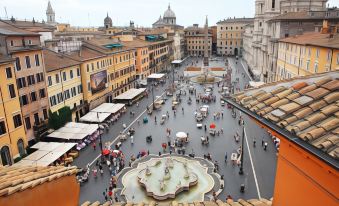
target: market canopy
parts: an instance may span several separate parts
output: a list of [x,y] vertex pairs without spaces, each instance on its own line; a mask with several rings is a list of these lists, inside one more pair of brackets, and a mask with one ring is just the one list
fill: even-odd
[[187,133],[183,132],[177,132],[176,135],[177,138],[187,138]]
[[112,113],[103,113],[93,112],[91,111],[87,113],[87,114],[80,118],[80,121],[83,122],[97,123],[101,123],[105,121],[111,114]]
[[105,113],[109,113],[114,114],[118,112],[125,107],[125,104],[119,103],[115,104],[111,103],[105,103],[101,104],[101,105],[97,107],[90,111],[92,112]]
[[30,165],[43,166],[47,166],[51,164],[69,151],[77,144],[75,143],[69,143],[49,142],[40,142],[30,147],[33,148],[38,148],[38,150],[27,156],[17,163],[15,164],[19,165],[24,166]]
[[[47,136],[47,137],[64,139],[71,140],[81,140],[88,136],[93,134],[94,132],[98,130],[98,125],[94,124],[87,124],[81,123],[69,122],[63,127],[59,129],[48,135]],[[40,142],[38,143],[32,147],[38,149],[44,146],[44,145],[45,144]]]
[[184,61],[182,60],[174,60],[170,63],[175,64],[180,64]]
[[147,88],[141,88],[137,89],[133,88],[125,92],[114,98],[116,100],[131,100],[138,96],[147,90],[145,89]]
[[164,77],[165,75],[166,74],[158,73],[154,73],[150,75],[146,78],[151,79],[160,79]]

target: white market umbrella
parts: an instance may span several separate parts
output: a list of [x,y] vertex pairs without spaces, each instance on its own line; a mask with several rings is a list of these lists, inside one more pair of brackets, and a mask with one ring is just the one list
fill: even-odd
[[186,138],[187,138],[187,133],[183,132],[177,132],[176,135],[176,137],[181,139]]

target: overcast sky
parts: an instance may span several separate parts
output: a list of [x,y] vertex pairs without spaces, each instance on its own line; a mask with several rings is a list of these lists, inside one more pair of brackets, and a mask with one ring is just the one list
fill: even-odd
[[[204,17],[208,15],[210,25],[214,24],[218,21],[228,17],[253,17],[254,13],[254,0],[51,0],[52,7],[56,13],[56,18],[57,22],[65,23],[69,23],[73,26],[103,26],[103,20],[106,16],[107,12],[113,21],[113,25],[122,26],[127,26],[130,20],[134,21],[136,26],[151,26],[167,8],[169,3],[177,18],[177,23],[184,26],[188,26],[195,23],[204,24]],[[18,19],[23,19],[32,20],[34,18],[39,21],[46,18],[45,12],[47,7],[48,0],[0,0],[0,18],[6,17],[5,8],[6,8],[8,17],[13,16]],[[339,7],[339,0],[328,0],[329,5]]]

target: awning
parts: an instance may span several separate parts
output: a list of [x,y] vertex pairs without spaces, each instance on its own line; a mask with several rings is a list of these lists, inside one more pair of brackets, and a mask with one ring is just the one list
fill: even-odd
[[146,78],[151,79],[160,79],[164,77],[166,75],[164,74],[158,73],[154,73],[150,75]]
[[[81,140],[88,136],[88,135],[92,135],[94,132],[98,130],[98,125],[94,124],[87,124],[81,123],[69,122],[63,127],[59,129],[48,135],[47,136],[47,137],[64,139],[71,140]],[[44,144],[40,142],[35,145],[33,145],[33,148],[40,149],[43,145]]]
[[130,89],[122,94],[114,98],[116,100],[131,100],[138,96],[147,90],[145,89],[147,88],[141,88],[137,89],[134,88]]
[[182,60],[174,60],[170,63],[175,64],[180,64],[184,61]]
[[108,113],[114,114],[118,112],[125,107],[125,104],[117,103],[119,104],[108,103],[104,103],[92,110],[91,111],[91,112]]
[[88,112],[85,116],[81,117],[80,120],[82,122],[101,123],[105,121],[111,114],[112,113],[102,113],[92,112]]
[[76,143],[69,143],[49,142],[40,142],[32,146],[32,148],[39,148],[39,149],[21,160],[16,165],[26,166],[26,165],[47,166],[51,164],[56,160],[69,151],[74,147],[75,147]]

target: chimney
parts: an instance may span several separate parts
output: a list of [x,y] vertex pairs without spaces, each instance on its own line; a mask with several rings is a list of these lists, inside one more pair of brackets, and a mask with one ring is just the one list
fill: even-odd
[[321,31],[322,34],[326,34],[329,33],[328,22],[328,20],[323,20],[323,23]]

